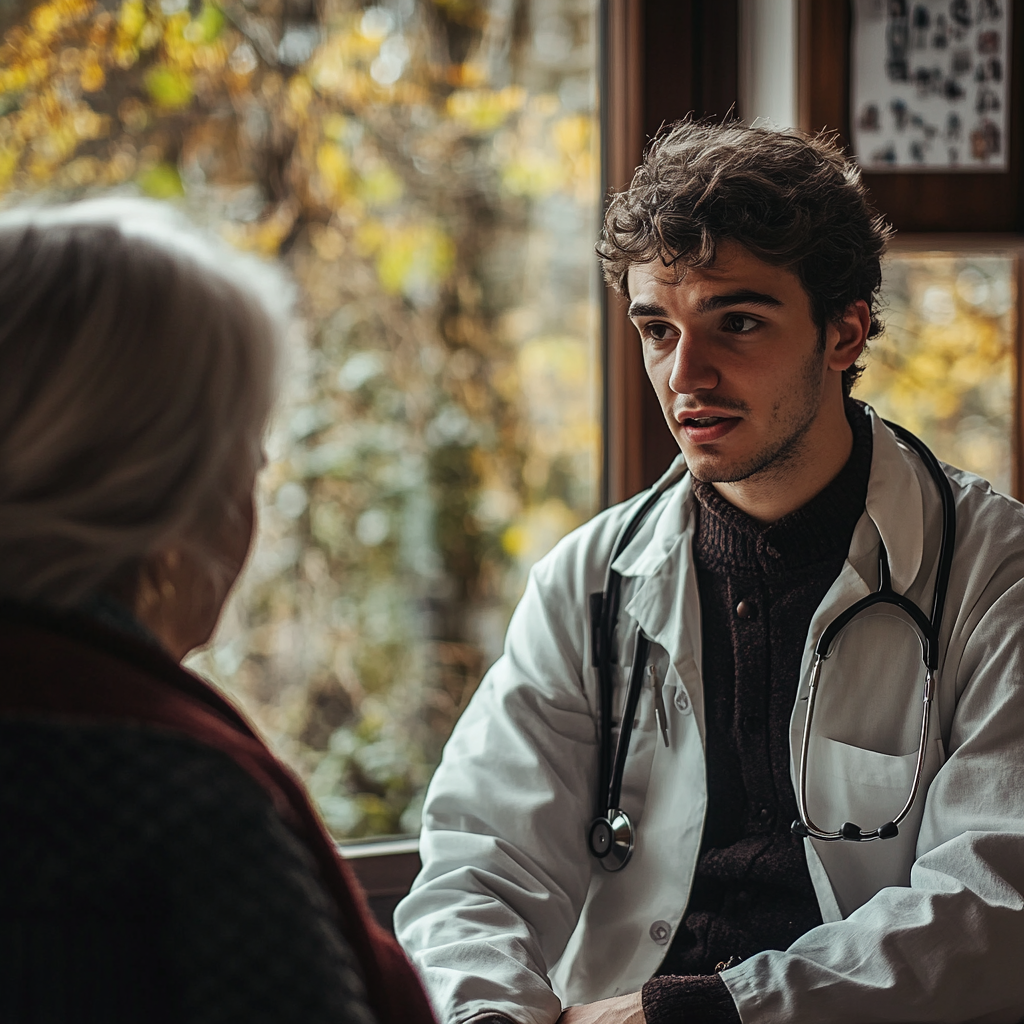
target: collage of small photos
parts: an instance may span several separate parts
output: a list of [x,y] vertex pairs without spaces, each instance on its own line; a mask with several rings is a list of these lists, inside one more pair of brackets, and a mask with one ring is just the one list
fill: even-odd
[[889,171],[954,172],[1006,171],[1011,0],[854,0],[851,63],[851,125],[855,152],[861,165],[874,173]]

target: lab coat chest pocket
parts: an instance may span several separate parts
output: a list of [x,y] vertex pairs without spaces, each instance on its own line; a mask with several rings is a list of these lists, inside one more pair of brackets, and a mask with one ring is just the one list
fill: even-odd
[[[902,809],[911,793],[918,755],[917,751],[895,756],[821,737],[812,742],[808,781],[808,809],[812,820],[827,831],[837,830],[848,820],[867,830],[873,830],[894,818]],[[845,917],[885,887],[909,885],[927,787],[945,760],[941,739],[930,739],[926,745],[921,787],[912,810],[900,825],[897,838],[860,843],[845,842],[827,843],[812,841],[828,873],[839,908]]]
[[[901,612],[878,606],[855,618],[837,638],[830,656],[823,664],[814,713],[814,734],[870,752],[897,757],[918,750],[925,672],[920,639]],[[877,763],[875,776],[881,779],[899,771],[896,760]]]
[[[810,821],[826,831],[836,831],[849,821],[869,832],[894,819],[906,804],[914,782],[921,731],[925,674],[920,639],[900,612],[880,606],[859,616],[842,632],[823,668],[817,695],[806,767],[807,802]],[[830,879],[840,911],[846,916],[885,886],[908,885],[927,788],[945,758],[934,715],[924,745],[924,761],[920,791],[896,838],[863,843],[811,841]]]

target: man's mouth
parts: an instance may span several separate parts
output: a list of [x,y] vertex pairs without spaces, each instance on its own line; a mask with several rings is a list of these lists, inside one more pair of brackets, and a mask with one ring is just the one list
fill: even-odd
[[680,423],[684,433],[691,443],[700,444],[712,443],[723,438],[735,428],[741,421],[739,417],[712,415],[685,417],[681,419]]
[[709,427],[725,420],[728,417],[710,416],[704,417],[688,417],[683,420],[684,426]]

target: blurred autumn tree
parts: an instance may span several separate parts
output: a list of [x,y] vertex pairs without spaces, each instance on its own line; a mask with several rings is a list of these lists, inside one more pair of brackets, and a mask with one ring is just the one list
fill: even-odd
[[342,838],[416,829],[419,798],[452,724],[499,647],[505,624],[530,562],[595,509],[598,449],[593,243],[599,200],[595,158],[595,0],[403,0],[366,8],[355,0],[161,0],[56,0],[5,6],[0,67],[0,188],[8,203],[128,190],[172,201],[240,247],[284,260],[298,284],[300,325],[290,343],[283,407],[270,435],[257,551],[213,647],[191,664],[240,699],[283,755],[306,777],[330,825]]

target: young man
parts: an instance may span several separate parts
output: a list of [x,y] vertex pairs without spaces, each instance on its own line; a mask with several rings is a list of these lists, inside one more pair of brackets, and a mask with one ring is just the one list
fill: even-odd
[[[421,972],[443,1023],[592,1024],[791,1022],[1020,1021],[1024,1013],[1024,759],[1024,509],[972,475],[935,465],[849,395],[866,342],[880,329],[875,315],[886,229],[867,204],[857,173],[831,142],[741,127],[681,123],[652,145],[630,188],[610,205],[600,250],[607,277],[629,299],[646,366],[682,455],[653,492],[608,510],[561,542],[536,568],[509,628],[505,655],[493,666],[454,732],[427,796],[421,847],[423,873],[395,916],[400,938]],[[631,818],[632,854],[621,871],[600,840],[608,771],[591,611],[612,563],[622,582],[612,650],[615,726],[625,706],[634,659],[641,675],[617,810]],[[620,534],[648,499],[655,505],[621,551]],[[878,590],[886,597],[841,625],[843,614]]]

